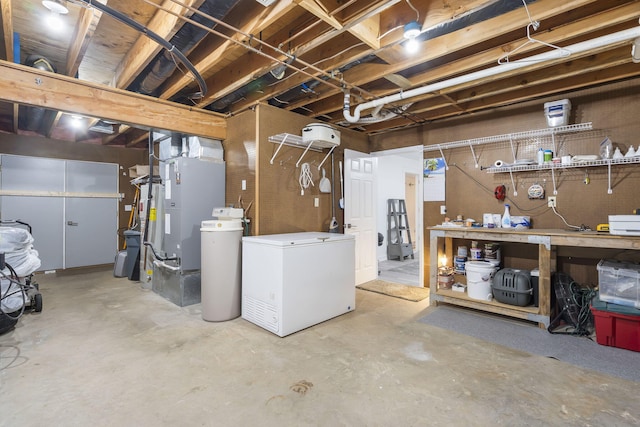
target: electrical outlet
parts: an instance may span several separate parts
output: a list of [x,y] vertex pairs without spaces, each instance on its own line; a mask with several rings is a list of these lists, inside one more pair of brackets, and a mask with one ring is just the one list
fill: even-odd
[[549,196],[547,199],[548,203],[548,207],[554,208],[557,206],[556,201],[556,197],[554,196]]
[[316,197],[314,199],[314,207],[318,208],[319,206],[319,199],[320,198]]
[[440,213],[441,215],[445,215],[447,211],[445,205],[441,205],[440,208]]

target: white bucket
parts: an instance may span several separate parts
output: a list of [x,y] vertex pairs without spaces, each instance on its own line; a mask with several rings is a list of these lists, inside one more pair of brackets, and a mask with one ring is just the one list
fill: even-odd
[[475,299],[489,301],[492,299],[492,292],[491,287],[492,279],[499,267],[489,262],[481,261],[470,261],[465,264],[467,279],[467,292],[469,297]]

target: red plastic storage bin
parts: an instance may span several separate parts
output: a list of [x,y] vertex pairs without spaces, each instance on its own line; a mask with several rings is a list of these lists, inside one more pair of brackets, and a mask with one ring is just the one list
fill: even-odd
[[640,316],[634,315],[629,315],[607,311],[599,310],[591,306],[591,308],[594,318],[597,342],[602,345],[611,346],[636,351],[640,351]]

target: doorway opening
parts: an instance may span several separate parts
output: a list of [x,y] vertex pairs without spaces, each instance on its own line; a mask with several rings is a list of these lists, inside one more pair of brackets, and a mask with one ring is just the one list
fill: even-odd
[[[378,188],[376,204],[378,233],[383,236],[377,250],[378,266],[378,279],[388,282],[420,287],[424,287],[424,275],[423,271],[424,259],[424,246],[422,189],[423,185],[422,176],[423,146],[411,147],[372,153],[378,160],[377,186]],[[393,226],[394,222],[389,219],[389,199],[398,199],[403,201],[402,205],[406,207],[406,215],[403,219],[402,242],[405,245],[402,256],[389,256],[388,245],[398,243],[397,241],[389,242],[389,223]],[[413,256],[403,256],[409,253]],[[405,246],[410,245],[410,249]]]

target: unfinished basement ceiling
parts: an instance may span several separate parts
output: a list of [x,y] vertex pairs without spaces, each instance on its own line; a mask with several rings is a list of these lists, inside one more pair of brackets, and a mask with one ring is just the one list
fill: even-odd
[[[499,60],[512,61],[639,26],[640,2],[631,0],[534,0],[501,0],[414,0],[376,1],[354,0],[279,0],[268,6],[252,0],[100,0],[112,11],[153,32],[183,53],[204,81],[207,93],[182,63],[153,40],[84,0],[67,0],[68,14],[58,16],[62,20],[53,30],[44,23],[51,14],[39,0],[0,0],[5,44],[0,49],[1,58],[12,62],[17,55],[11,35],[19,39],[19,63],[41,57],[59,73],[87,82],[101,84],[219,113],[220,117],[237,114],[263,102],[308,116],[310,122],[323,121],[375,134],[573,90],[640,76],[640,64],[632,63],[630,40],[545,62],[527,64],[525,68],[484,79],[465,82],[408,100],[384,105],[377,115],[387,120],[371,118],[371,110],[363,112],[364,123],[348,123],[343,116],[344,91],[351,93],[351,110],[360,103],[497,66]],[[84,129],[72,131],[70,116],[48,108],[37,121],[31,108],[17,108],[9,102],[0,103],[0,131],[26,133],[97,144],[146,147],[147,131],[112,121],[100,121],[100,106],[96,104],[94,119],[84,119]],[[417,53],[407,53],[402,27],[412,21],[418,22]],[[527,25],[539,21],[538,29],[530,26],[532,41],[527,42]]]

